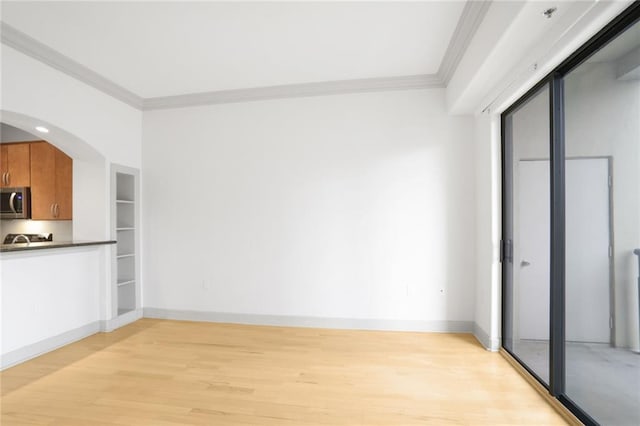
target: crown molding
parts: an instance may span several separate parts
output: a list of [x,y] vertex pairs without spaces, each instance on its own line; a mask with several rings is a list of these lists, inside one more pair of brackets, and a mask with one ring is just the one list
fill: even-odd
[[468,0],[466,3],[437,73],[415,75],[316,82],[216,91],[150,98],[143,98],[22,32],[1,21],[0,22],[1,42],[88,85],[133,107],[142,110],[151,110],[275,99],[356,93],[435,88],[445,88],[451,78],[488,10],[491,0]]
[[5,23],[0,21],[0,26],[1,42],[6,45],[15,49],[20,52],[56,69],[137,109],[142,109],[143,99],[130,91],[108,79],[88,68]]
[[465,5],[460,18],[451,39],[439,68],[437,74],[445,86],[447,86],[459,64],[472,39],[484,18],[491,4],[491,0],[468,0]]
[[148,98],[143,100],[143,110],[151,110],[230,103],[277,99],[341,94],[434,88],[444,88],[445,86],[437,75],[422,74],[418,75],[378,78],[356,79],[283,85],[230,90],[215,91],[163,97]]

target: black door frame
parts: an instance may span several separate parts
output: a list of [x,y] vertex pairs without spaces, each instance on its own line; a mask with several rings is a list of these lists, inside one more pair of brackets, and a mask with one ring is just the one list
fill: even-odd
[[[502,264],[502,347],[506,350],[556,398],[576,416],[579,420],[588,425],[598,425],[596,421],[566,396],[565,389],[565,184],[564,77],[574,69],[620,34],[640,20],[640,1],[636,1],[623,12],[584,44],[510,106],[501,114],[502,220],[501,260]],[[505,347],[506,325],[505,314],[510,312],[511,307],[507,302],[506,282],[512,278],[513,260],[512,237],[513,233],[512,202],[511,197],[513,184],[511,180],[513,165],[511,159],[512,148],[510,139],[511,125],[509,115],[537,94],[545,86],[549,87],[550,146],[550,225],[550,325],[549,382],[548,386],[527,366],[513,353]]]

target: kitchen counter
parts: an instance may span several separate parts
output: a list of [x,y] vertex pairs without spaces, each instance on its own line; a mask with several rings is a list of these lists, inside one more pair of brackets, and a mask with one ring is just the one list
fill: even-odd
[[5,244],[0,245],[0,253],[16,252],[23,251],[46,249],[55,249],[71,247],[75,247],[99,245],[104,245],[115,244],[116,240],[106,240],[104,241],[81,241],[39,242],[27,243]]

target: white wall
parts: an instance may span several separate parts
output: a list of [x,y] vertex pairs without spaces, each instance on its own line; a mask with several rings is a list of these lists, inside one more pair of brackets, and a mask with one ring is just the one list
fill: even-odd
[[450,117],[445,111],[444,90],[421,90],[280,100],[146,112],[144,118],[143,160],[145,225],[144,307],[157,309],[305,317],[419,321],[416,328],[470,328],[474,319],[475,223],[473,120],[469,117]]
[[[141,166],[141,139],[142,113],[40,62],[2,45],[2,61],[0,121],[28,131],[39,123],[51,129],[46,138],[74,159],[74,210],[73,233],[74,239],[110,240],[110,186],[109,163],[114,162],[137,168]],[[109,264],[111,249],[104,248],[97,251],[90,260],[84,255],[75,255],[65,249],[43,253],[41,257],[33,257],[19,262],[14,259],[28,254],[11,254],[12,260],[3,255],[0,264],[2,280],[2,353],[26,354],[25,350],[65,332],[73,332],[77,327],[88,326],[98,319],[109,320],[111,310],[110,292],[104,287],[110,285],[110,268],[93,268],[98,264]],[[30,298],[27,293],[36,289],[46,295],[58,289],[65,298],[37,298],[42,301],[42,315],[25,315],[20,312],[21,304]],[[48,270],[60,271],[68,279],[58,279],[47,274]],[[20,337],[21,330],[41,330]],[[99,306],[94,303],[96,293],[100,299]],[[27,313],[35,309],[27,304]],[[24,267],[22,274],[15,272]],[[83,289],[75,293],[72,289]]]
[[[75,159],[83,153],[75,141],[55,140],[55,128],[59,128],[72,134],[87,144],[109,161],[119,163],[131,167],[139,168],[141,163],[141,112],[83,83],[9,47],[1,44],[2,62],[2,91],[1,96],[2,110],[26,115],[56,126],[46,137]],[[3,119],[2,121],[19,128],[12,122]]]
[[498,350],[500,346],[499,332],[500,318],[500,312],[493,307],[499,306],[501,291],[500,287],[501,271],[501,265],[499,257],[499,247],[501,235],[501,224],[500,219],[494,212],[500,211],[501,199],[501,188],[499,182],[501,170],[500,157],[500,133],[499,122],[493,119],[490,114],[482,114],[475,117],[475,137],[476,175],[475,180],[476,202],[476,253],[477,259],[476,278],[475,323],[474,333],[487,349]]

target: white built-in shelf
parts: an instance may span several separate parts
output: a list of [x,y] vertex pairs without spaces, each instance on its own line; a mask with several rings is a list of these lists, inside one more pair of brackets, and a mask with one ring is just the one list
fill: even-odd
[[138,209],[139,203],[138,180],[138,171],[121,166],[114,166],[112,170],[112,181],[114,192],[112,196],[113,203],[112,211],[114,215],[115,231],[114,236],[117,241],[117,246],[114,265],[115,269],[114,277],[116,293],[114,310],[120,315],[140,309],[139,292],[139,281],[138,236]]
[[135,228],[135,204],[131,203],[122,203],[116,202],[116,228]]

